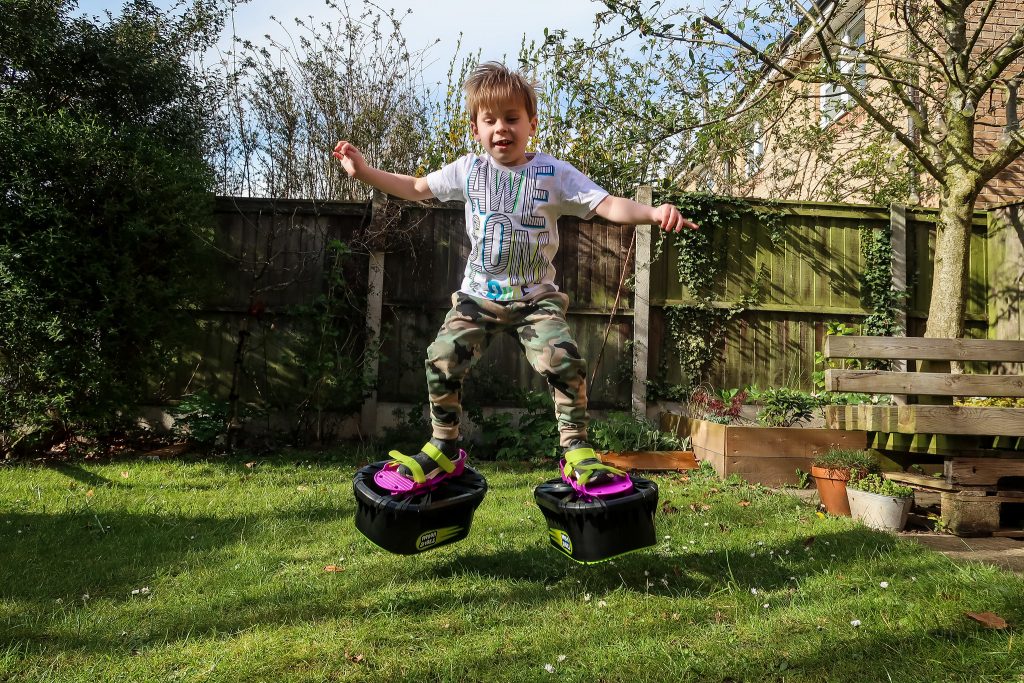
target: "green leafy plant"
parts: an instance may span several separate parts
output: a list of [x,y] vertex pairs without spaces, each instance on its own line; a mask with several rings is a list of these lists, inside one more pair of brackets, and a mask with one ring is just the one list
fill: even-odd
[[985,407],[1003,407],[1020,408],[1024,407],[1024,398],[1002,397],[970,397],[956,400],[955,403],[959,405],[963,405]]
[[901,498],[905,498],[913,496],[913,490],[910,486],[903,485],[885,478],[879,474],[868,474],[856,479],[852,477],[848,483],[848,487],[863,491],[880,495]]
[[552,397],[546,392],[517,389],[514,395],[517,405],[525,411],[517,417],[507,412],[499,412],[486,416],[478,405],[467,409],[468,416],[479,429],[479,435],[475,441],[473,451],[474,457],[486,460],[534,460],[556,456],[559,451],[559,438]]
[[227,434],[228,402],[215,399],[204,391],[184,396],[169,412],[174,420],[172,431],[174,436],[204,448],[214,447],[220,438]]
[[675,451],[688,449],[688,438],[684,438],[672,433],[659,430],[655,425],[645,419],[622,412],[610,413],[606,419],[592,421],[589,428],[589,434],[594,447],[603,450],[622,452],[629,451],[651,451],[670,450]]
[[762,406],[757,415],[758,422],[764,426],[773,427],[790,427],[797,423],[810,418],[816,409],[820,407],[820,403],[817,398],[806,392],[783,387],[775,389],[767,389],[761,392],[760,399]]
[[797,487],[801,489],[805,489],[810,487],[811,480],[812,478],[809,472],[804,471],[800,468],[796,468],[795,472],[797,476],[798,480]]
[[942,518],[940,514],[932,513],[928,513],[927,518],[933,525],[933,530],[937,533],[944,533],[948,531],[948,526]]
[[877,460],[868,451],[862,450],[832,448],[823,454],[816,456],[812,462],[813,466],[825,469],[851,471],[851,479],[858,474],[876,473],[880,471],[880,466]]
[[[897,320],[898,311],[907,295],[895,289],[892,283],[892,252],[891,231],[890,227],[870,229],[865,226],[862,230],[861,249],[864,266],[861,273],[861,296],[863,303],[871,312],[863,321],[864,334],[875,336],[893,336],[903,331]],[[890,364],[879,361],[873,361],[870,366],[875,369],[883,369]]]

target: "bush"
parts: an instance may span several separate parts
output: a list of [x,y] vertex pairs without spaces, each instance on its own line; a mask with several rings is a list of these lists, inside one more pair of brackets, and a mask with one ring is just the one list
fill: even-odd
[[166,361],[181,312],[190,306],[201,269],[202,238],[211,227],[212,173],[203,158],[209,109],[188,56],[216,34],[216,17],[198,8],[175,17],[164,16],[146,0],[127,3],[122,16],[101,25],[68,16],[75,4],[61,0],[3,0],[0,15],[0,209],[0,453],[9,453],[16,445],[41,447],[86,428],[102,430],[117,425],[144,394],[147,373]]
[[169,411],[174,420],[172,432],[177,438],[184,439],[203,448],[211,448],[217,443],[217,439],[227,434],[228,405],[226,401],[214,400],[206,391],[184,396],[178,404]]
[[473,451],[474,457],[484,460],[534,460],[555,457],[559,454],[559,434],[555,417],[553,400],[548,393],[514,388],[513,393],[518,405],[526,411],[516,419],[509,413],[499,412],[486,417],[479,405],[466,410],[471,420],[481,429]]

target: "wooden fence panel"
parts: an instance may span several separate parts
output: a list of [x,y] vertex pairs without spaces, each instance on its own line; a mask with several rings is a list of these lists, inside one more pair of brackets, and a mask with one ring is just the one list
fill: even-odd
[[[931,294],[935,243],[935,225],[936,213],[932,211],[907,211],[908,253],[907,257],[909,288],[908,302],[909,316],[913,318],[926,318]],[[975,212],[971,238],[967,308],[965,317],[968,323],[982,323],[988,319],[988,244],[988,222],[986,212]]]
[[[888,231],[890,219],[889,209],[843,205],[778,202],[761,206],[780,215],[782,240],[772,245],[767,223],[750,213],[715,232],[711,248],[723,256],[725,267],[724,286],[716,280],[711,292],[716,308],[733,306],[751,291],[756,280],[761,283],[759,300],[727,327],[724,347],[707,380],[717,387],[733,387],[749,384],[811,388],[815,352],[820,350],[826,322],[859,323],[868,312],[861,298],[861,274],[864,270],[863,241],[865,230]],[[935,222],[935,211],[918,211],[908,214],[908,239],[910,334],[921,334],[930,294]],[[968,312],[968,335],[977,335],[987,312],[986,214],[977,212],[972,240]],[[664,244],[662,260],[652,265],[652,304],[658,306],[691,305],[695,302],[676,276],[675,267],[678,252],[674,245]],[[680,382],[679,370],[673,366],[672,340],[666,337],[664,314],[654,314],[652,325],[652,379]],[[668,376],[657,376],[667,367]]]
[[[242,397],[301,396],[307,381],[302,365],[308,324],[297,312],[325,290],[324,245],[335,239],[345,241],[368,228],[398,231],[409,239],[384,257],[383,327],[378,395],[381,401],[424,401],[423,358],[461,281],[469,247],[461,204],[434,205],[392,202],[371,219],[371,203],[323,203],[220,198],[215,245],[221,256],[216,288],[196,318],[192,345],[159,382],[161,395],[175,399],[187,386],[212,388],[227,393],[240,331],[248,326],[248,347]],[[782,242],[773,245],[766,222],[749,214],[711,234],[711,248],[724,265],[710,289],[716,306],[733,306],[761,276],[762,298],[727,328],[724,348],[707,379],[717,387],[790,385],[809,388],[816,350],[820,350],[827,321],[858,323],[867,312],[860,299],[863,230],[888,228],[889,209],[831,204],[775,202],[757,208],[777,213]],[[566,218],[559,222],[561,248],[556,259],[557,283],[572,299],[569,320],[592,370],[602,356],[591,394],[596,406],[629,406],[633,292],[625,286],[616,316],[610,317],[621,278],[632,276],[632,227]],[[987,235],[985,214],[977,214],[972,242],[969,335],[984,336],[986,322],[998,325],[1003,338],[1023,338],[1018,304],[1024,287],[1012,276],[1014,257],[999,240],[1020,242],[1020,230]],[[677,275],[677,249],[658,232],[651,265],[650,379],[679,382],[678,372],[665,331],[664,307],[694,302]],[[491,405],[508,396],[510,386],[546,389],[511,339],[499,339],[484,358],[467,384],[466,401]],[[910,331],[920,333],[930,287],[935,212],[907,211]],[[345,278],[365,296],[367,259],[353,257]],[[999,302],[991,305],[986,286],[988,271],[997,266],[1003,274]],[[265,310],[257,317],[247,311],[255,300]],[[1017,336],[1005,336],[1010,325]]]
[[[190,328],[182,331],[183,347],[161,378],[154,378],[150,392],[154,400],[176,399],[188,391],[204,389],[224,398],[230,391],[240,337],[245,337],[245,357],[238,388],[243,400],[283,403],[295,401],[309,388],[303,365],[309,347],[310,319],[298,314],[325,290],[325,246],[333,240],[348,241],[369,218],[369,206],[363,203],[298,201],[221,197],[217,199],[212,284],[204,305],[193,313]],[[353,285],[357,297],[366,295],[366,257],[349,257],[344,278]]]
[[1024,340],[1024,318],[1021,314],[1024,301],[1024,202],[996,209],[992,211],[987,251],[989,259],[989,288],[990,296],[988,300],[987,317],[990,339]]
[[[987,245],[988,267],[987,333],[989,339],[1024,340],[1024,316],[1021,311],[1024,300],[1024,202],[997,208],[991,212]],[[1024,364],[1007,364],[999,366],[994,372],[1019,375],[1024,373]]]

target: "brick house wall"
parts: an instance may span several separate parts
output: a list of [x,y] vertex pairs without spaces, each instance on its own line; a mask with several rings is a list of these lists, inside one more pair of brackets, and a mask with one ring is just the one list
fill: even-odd
[[[829,145],[830,157],[823,160],[811,149],[781,150],[778,141],[791,133],[797,125],[810,121],[820,122],[824,114],[816,84],[789,83],[787,87],[792,98],[780,120],[765,124],[765,134],[758,144],[756,164],[752,162],[750,149],[729,163],[727,192],[740,196],[816,201],[872,202],[881,188],[860,177],[856,169],[864,170],[865,152],[871,142],[863,130],[868,117],[860,107],[853,106],[822,127],[835,136]],[[864,39],[875,48],[899,55],[907,55],[907,40],[902,28],[890,16],[892,0],[868,0],[859,4],[849,3],[840,25],[863,9]],[[975,128],[979,155],[992,148],[1001,135],[1005,121],[1006,90],[994,89],[979,105]],[[1008,38],[1024,21],[1024,0],[997,0],[975,52],[997,45]],[[1024,200],[1024,158],[1020,158],[988,183],[979,197],[977,207],[982,208]],[[915,180],[915,190],[922,206],[937,206],[938,196],[936,184],[925,174]],[[895,159],[904,149],[891,138],[887,143],[897,154],[875,153],[879,163],[896,164]],[[1024,70],[1024,58],[1005,70],[1005,75],[1014,75]],[[810,45],[802,58],[816,61],[820,54]],[[886,171],[894,176],[907,173],[901,164]],[[899,117],[901,131],[906,129],[904,115]],[[1024,103],[1018,103],[1019,114],[1024,115]],[[869,80],[872,75],[869,71],[863,76]]]

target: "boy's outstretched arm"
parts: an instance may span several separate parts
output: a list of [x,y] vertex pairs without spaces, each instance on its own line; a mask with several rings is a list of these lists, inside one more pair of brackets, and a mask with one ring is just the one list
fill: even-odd
[[426,178],[392,173],[375,168],[366,163],[365,159],[356,147],[345,140],[338,142],[331,155],[338,159],[349,176],[374,187],[388,194],[407,200],[424,200],[434,196],[429,187]]
[[659,226],[667,232],[679,232],[684,228],[697,229],[698,225],[683,217],[675,206],[667,203],[657,207],[647,206],[626,198],[610,195],[596,207],[596,214],[613,223],[626,224],[654,224]]

